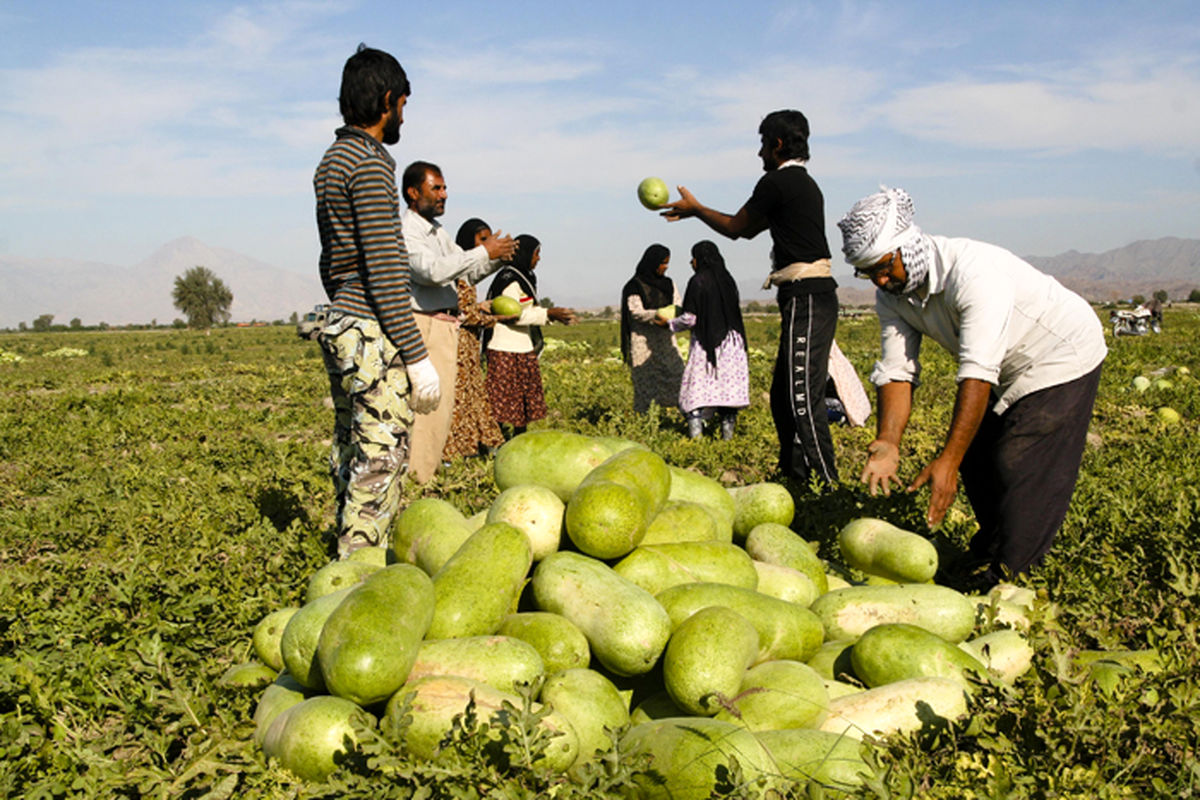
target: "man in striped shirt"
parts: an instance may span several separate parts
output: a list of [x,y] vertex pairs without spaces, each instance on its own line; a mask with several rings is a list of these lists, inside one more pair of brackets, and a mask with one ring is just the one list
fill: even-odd
[[408,258],[400,226],[394,160],[383,145],[397,143],[410,86],[403,68],[390,54],[361,45],[344,66],[339,102],[344,123],[318,166],[314,179],[317,219],[321,243],[320,276],[330,303],[329,320],[318,336],[330,382],[336,418],[329,463],[337,497],[336,541],[339,558],[367,545],[388,545],[389,529],[400,504],[401,476],[407,465],[412,414],[429,412],[440,403],[439,381],[413,319],[410,300]]

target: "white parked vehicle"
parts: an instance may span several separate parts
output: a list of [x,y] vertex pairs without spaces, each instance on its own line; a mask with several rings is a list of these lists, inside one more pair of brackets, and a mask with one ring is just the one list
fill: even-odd
[[315,339],[320,331],[325,326],[328,313],[328,304],[319,304],[297,321],[297,334],[300,338],[309,339]]

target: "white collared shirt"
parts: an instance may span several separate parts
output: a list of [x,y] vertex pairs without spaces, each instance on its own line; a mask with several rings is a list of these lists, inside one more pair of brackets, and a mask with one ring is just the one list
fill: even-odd
[[457,292],[453,282],[462,277],[473,285],[500,268],[500,260],[489,260],[485,247],[481,245],[465,251],[459,247],[440,223],[427,220],[410,207],[401,213],[401,225],[409,260],[412,307],[417,310],[431,312],[457,310]]
[[1071,381],[1089,373],[1103,361],[1107,353],[1101,321],[1086,300],[1007,250],[994,245],[963,238],[930,236],[935,248],[926,286],[916,293],[897,296],[877,289],[875,306],[881,323],[881,358],[876,363],[869,380],[877,386],[896,381],[919,383],[920,367],[919,357],[922,335],[928,335],[956,357],[959,365],[956,381],[975,378],[993,384],[994,412],[1001,413],[1026,394]]

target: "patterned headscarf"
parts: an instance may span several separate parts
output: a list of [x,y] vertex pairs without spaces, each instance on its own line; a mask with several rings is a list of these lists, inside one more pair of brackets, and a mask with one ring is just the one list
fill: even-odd
[[913,223],[914,209],[912,198],[903,189],[881,186],[881,191],[859,200],[838,223],[843,237],[843,253],[848,263],[856,267],[865,267],[875,263],[890,252],[900,250],[907,277],[903,292],[908,293],[917,289],[925,283],[933,256],[933,242]]

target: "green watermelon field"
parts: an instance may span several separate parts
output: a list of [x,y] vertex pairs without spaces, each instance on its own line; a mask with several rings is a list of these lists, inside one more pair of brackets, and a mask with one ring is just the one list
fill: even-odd
[[[267,613],[302,603],[309,576],[329,561],[333,498],[326,462],[333,415],[319,349],[287,327],[0,334],[0,798],[263,798],[622,797],[639,763],[616,747],[576,780],[489,757],[484,744],[467,739],[448,762],[417,763],[385,738],[371,741],[325,784],[305,783],[266,759],[252,739],[260,688],[229,685],[227,670],[256,660],[250,634]],[[874,798],[1200,798],[1200,309],[1168,308],[1162,334],[1112,340],[1076,494],[1063,529],[1044,566],[1016,582],[1039,596],[1028,633],[1034,664],[1011,688],[979,686],[964,719],[939,729],[892,737],[864,751],[870,774],[855,796]],[[542,366],[550,417],[532,426],[634,439],[668,461],[734,487],[775,479],[775,439],[766,397],[779,325],[772,316],[747,317],[753,399],[733,440],[688,440],[677,410],[634,415],[628,369],[619,361],[617,323],[597,320],[549,328]],[[963,547],[975,528],[961,492],[942,527],[931,534],[923,525],[928,493],[869,498],[858,479],[875,421],[862,428],[834,427],[841,484],[822,493],[798,491],[793,529],[836,561],[838,532],[849,520],[870,515],[930,536],[944,552]],[[954,404],[953,362],[928,343],[901,471],[911,478],[941,444]],[[490,458],[457,461],[425,487],[405,487],[405,498],[442,497],[469,515],[487,508],[497,494]],[[840,320],[837,341],[865,380],[878,348],[878,322],[868,313]],[[777,796],[841,797],[811,783],[775,791]],[[724,797],[762,797],[733,776],[719,785]],[[1109,651],[1103,681],[1080,653]],[[1122,651],[1151,651],[1151,657],[1122,662]]]

